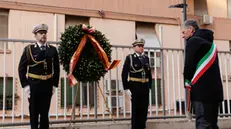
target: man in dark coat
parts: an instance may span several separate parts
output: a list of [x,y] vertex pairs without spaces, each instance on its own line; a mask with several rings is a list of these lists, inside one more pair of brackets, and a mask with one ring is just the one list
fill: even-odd
[[40,24],[34,28],[33,32],[37,41],[36,43],[29,45],[25,47],[20,60],[18,69],[20,81],[22,86],[25,90],[28,95],[29,105],[30,119],[31,129],[38,129],[38,118],[40,114],[40,129],[49,129],[49,113],[51,98],[54,91],[58,86],[60,71],[59,60],[57,51],[55,47],[47,44],[47,36],[48,26],[45,24]]
[[133,47],[135,52],[136,53],[130,54],[127,56],[123,66],[122,73],[122,77],[123,87],[125,91],[126,89],[129,95],[131,92],[132,110],[132,119],[131,121],[132,125],[132,129],[145,129],[146,127],[147,116],[149,100],[149,90],[151,89],[152,81],[151,68],[150,70],[149,58],[145,55],[143,54],[145,41],[142,39],[138,39],[133,43]]
[[186,82],[185,87],[187,90],[191,91],[191,99],[193,106],[195,110],[196,120],[196,129],[219,129],[217,123],[218,115],[218,111],[220,104],[223,100],[223,89],[220,72],[219,65],[218,56],[216,46],[213,42],[214,39],[212,31],[207,29],[200,29],[196,21],[192,20],[187,20],[184,24],[182,32],[183,38],[187,40],[185,55],[184,78]]

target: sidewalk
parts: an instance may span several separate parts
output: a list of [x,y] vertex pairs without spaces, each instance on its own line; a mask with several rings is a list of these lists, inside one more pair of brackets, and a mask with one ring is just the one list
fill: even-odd
[[[50,129],[127,129],[131,129],[130,121],[117,121],[115,122],[100,122],[94,123],[96,122],[88,123],[79,123],[72,126],[74,127],[70,128],[69,128],[69,124],[55,125],[51,125]],[[195,121],[189,121],[182,119],[173,119],[169,120],[169,119],[167,120],[149,120],[147,123],[147,129],[195,129],[194,122]],[[220,119],[218,124],[219,124],[220,129],[231,129],[231,119],[225,118],[224,119]],[[3,127],[5,128],[0,128],[1,129],[29,129],[29,127],[21,127],[9,128]]]

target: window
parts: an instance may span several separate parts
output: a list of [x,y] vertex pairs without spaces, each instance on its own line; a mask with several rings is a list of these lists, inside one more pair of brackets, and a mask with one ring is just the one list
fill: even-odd
[[231,18],[231,0],[227,0],[227,7],[228,11],[227,9],[228,13],[227,11],[228,17],[229,18]]
[[[77,95],[77,99],[76,106],[80,106],[80,86],[77,86],[71,87],[68,85],[69,83],[67,78],[66,83],[66,103],[67,107],[72,107],[72,96],[75,97],[76,91],[77,90],[78,90]],[[87,98],[88,100],[87,94],[88,90],[87,85],[87,83],[83,83],[82,86],[82,104],[83,106],[87,106]],[[93,83],[89,83],[89,106],[94,106],[94,85]],[[64,107],[64,78],[61,78],[61,107]],[[74,92],[72,91],[73,89],[74,91]],[[72,94],[73,93],[75,94]]]
[[229,41],[229,51],[231,51],[231,41]]
[[[9,11],[8,10],[0,9],[0,38],[8,38],[8,15]],[[0,44],[0,48],[4,48],[4,45],[1,41]]]
[[80,24],[84,24],[89,25],[89,17],[76,16],[66,15],[65,18],[65,27],[67,28],[69,26],[74,26]]
[[[110,81],[108,80],[110,79],[106,80],[106,91],[107,99],[108,107],[111,108],[115,109],[117,108],[117,104],[120,109],[123,108],[123,98],[122,94],[119,93],[123,90],[123,88],[122,81],[120,80],[117,81],[118,82],[117,86],[118,86],[116,90],[116,81],[117,80],[111,80],[111,83],[109,84]],[[116,92],[117,90],[118,92],[118,96],[115,95],[117,95]],[[118,99],[118,105],[117,102],[117,97]],[[111,92],[111,97],[110,94],[110,90]]]
[[[160,66],[160,52],[158,51],[156,51],[156,61],[155,60],[155,52],[153,51],[145,51],[144,54],[148,56],[150,61],[150,67],[153,68],[157,67],[158,69]],[[155,63],[155,61],[156,62],[156,66]]]
[[[6,78],[5,87],[5,99],[6,97],[5,104],[5,109],[7,110],[11,110],[12,108],[12,101],[13,97],[12,99],[13,93],[13,78],[11,77],[6,77],[5,80]],[[3,86],[4,78],[2,77],[0,77],[0,109],[3,109],[3,90],[4,84]]]
[[[143,38],[145,41],[145,47],[152,47],[159,48],[161,47],[160,42],[155,32],[155,24],[151,23],[145,23],[137,22],[136,25],[136,38]],[[156,50],[150,49],[152,50],[144,50],[146,55],[150,58],[150,65],[151,67],[155,67],[155,55],[154,55],[156,51],[156,67],[160,67],[160,50]]]
[[208,15],[207,0],[194,0],[194,9],[195,15],[201,16],[206,15]]
[[158,106],[162,104],[161,101],[161,95],[162,97],[161,92],[161,79],[156,79],[157,81],[157,85],[155,85],[155,79],[153,79],[152,82],[152,88],[151,92],[152,100],[152,105],[155,105],[156,104],[156,100],[155,87],[158,87],[156,88],[157,90],[157,100]]
[[[122,81],[120,80],[118,80],[118,84],[117,85],[118,85],[118,89],[117,89],[116,88],[116,80],[111,80],[111,82],[109,85],[109,80],[110,79],[106,80],[106,91],[109,92],[110,88],[111,88],[111,91],[115,93],[116,91],[117,90],[118,90],[119,93],[122,89],[123,91]],[[110,86],[111,84],[111,87]]]
[[158,38],[155,32],[155,24],[151,23],[147,23],[137,22],[136,25],[136,38],[139,38],[137,39],[143,38],[145,41],[145,47],[151,47],[160,48],[160,43]]

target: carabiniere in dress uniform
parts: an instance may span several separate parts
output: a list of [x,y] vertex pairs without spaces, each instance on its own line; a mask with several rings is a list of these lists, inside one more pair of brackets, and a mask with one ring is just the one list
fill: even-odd
[[[34,28],[33,32],[37,41],[37,42],[29,45],[25,47],[20,60],[18,69],[20,81],[22,86],[28,95],[31,129],[49,129],[49,120],[48,116],[50,107],[51,98],[54,91],[58,86],[59,79],[60,73],[60,68],[58,54],[56,49],[54,46],[47,44],[47,36],[48,26],[45,24],[40,24]],[[40,115],[40,125],[38,119]]]
[[135,52],[133,54],[129,54],[126,58],[123,68],[122,73],[122,77],[123,87],[125,91],[126,89],[128,93],[131,93],[132,109],[132,119],[131,121],[132,125],[132,129],[145,129],[146,127],[147,116],[149,100],[149,92],[151,88],[152,82],[152,76],[149,62],[149,58],[145,55],[143,54],[145,41],[142,39],[138,39],[132,44]]

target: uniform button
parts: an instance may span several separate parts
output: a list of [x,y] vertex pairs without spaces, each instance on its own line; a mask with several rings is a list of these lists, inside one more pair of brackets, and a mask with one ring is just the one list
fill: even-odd
[[47,72],[44,73],[47,74]]

